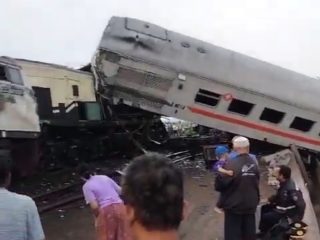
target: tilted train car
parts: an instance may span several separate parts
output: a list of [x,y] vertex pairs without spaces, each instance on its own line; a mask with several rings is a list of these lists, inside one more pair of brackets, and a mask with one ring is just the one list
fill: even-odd
[[293,144],[309,149],[320,151],[320,108],[317,100],[320,93],[320,81],[286,69],[174,32],[153,24],[135,19],[127,18],[113,17],[104,31],[101,41],[92,62],[92,69],[97,81],[96,86],[100,94],[114,103],[122,103],[159,114],[183,119],[206,126],[285,146]]

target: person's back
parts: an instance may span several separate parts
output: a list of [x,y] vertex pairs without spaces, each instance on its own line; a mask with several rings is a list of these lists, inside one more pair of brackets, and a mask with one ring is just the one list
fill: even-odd
[[223,193],[222,195],[223,209],[231,211],[235,213],[254,213],[259,202],[259,171],[257,166],[252,158],[247,154],[241,154],[236,157],[236,161],[229,161],[226,166],[227,169],[234,171],[234,177],[227,189]]
[[132,239],[128,221],[125,216],[123,203],[119,195],[121,191],[121,188],[114,180],[107,176],[103,175],[95,175],[96,172],[93,168],[86,164],[80,164],[77,170],[80,177],[85,183],[83,186],[83,192],[86,202],[90,207],[92,213],[95,218],[95,223],[96,239],[101,240],[116,240],[114,239],[128,240]]
[[0,240],[43,240],[44,236],[37,208],[34,202],[30,197],[10,192],[6,188],[10,185],[11,175],[11,167],[9,158],[5,156],[0,156]]
[[260,179],[258,166],[249,154],[250,148],[250,143],[247,138],[239,136],[233,142],[234,149],[238,154],[236,158],[230,161],[227,161],[225,168],[234,172],[233,177],[222,176],[216,180],[220,184],[215,184],[220,187],[222,207],[225,213],[224,232],[225,240],[232,240],[239,239],[252,240],[256,239],[255,214],[256,209],[259,202],[259,177]]
[[98,203],[101,208],[114,203],[122,203],[122,201],[119,196],[120,190],[121,190],[117,184],[110,178],[108,176],[102,175],[93,175],[95,176],[91,176],[89,180],[84,184],[83,189],[87,194],[88,195],[94,193],[94,197]]
[[13,193],[1,187],[0,192],[0,240],[40,240],[44,239],[44,234],[41,225],[36,206],[33,200],[26,196],[18,194]]
[[[236,159],[236,158],[238,155],[239,154],[235,151],[231,151],[229,154],[229,159],[232,160]],[[259,166],[259,163],[257,159],[256,155],[249,153],[249,156],[253,159],[255,163]]]

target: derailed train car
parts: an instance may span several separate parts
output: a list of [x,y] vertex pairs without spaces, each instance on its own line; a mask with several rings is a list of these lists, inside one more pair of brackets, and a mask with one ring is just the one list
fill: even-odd
[[51,168],[55,169],[75,165],[80,161],[89,161],[101,159],[105,159],[109,154],[126,149],[125,154],[131,155],[134,150],[132,142],[136,140],[147,143],[154,138],[153,128],[163,128],[162,134],[165,138],[165,128],[161,123],[160,118],[144,111],[133,109],[124,105],[112,106],[104,99],[96,95],[92,73],[53,64],[21,59],[12,59],[5,57],[0,57],[0,107],[1,111],[0,116],[1,121],[0,126],[1,135],[0,140],[0,154],[10,155],[14,164],[15,172],[20,176],[26,176],[32,174],[38,170]]
[[317,101],[320,91],[320,81],[289,70],[186,36],[147,22],[129,18],[113,17],[104,31],[101,41],[92,62],[92,68],[96,81],[96,88],[100,94],[115,104],[122,103],[159,114],[179,118],[224,131],[245,135],[251,138],[285,146],[292,144],[308,149],[320,151],[320,109]]
[[21,70],[21,66],[19,66],[15,60],[5,57],[0,57],[0,137],[0,155],[12,155],[13,158],[17,159],[15,166],[24,172],[34,167],[36,164],[31,156],[37,155],[36,140],[40,134],[40,129],[39,118],[37,114],[37,104],[31,88]]
[[[37,102],[37,111],[40,121],[41,133],[37,141],[39,158],[39,164],[46,168],[51,167],[57,167],[63,158],[63,163],[76,163],[82,157],[88,157],[88,155],[101,154],[99,147],[101,139],[103,135],[102,131],[103,127],[103,118],[100,103],[97,101],[94,89],[92,74],[58,65],[22,59],[16,59],[17,64],[21,67],[21,69],[33,91]],[[96,138],[91,137],[95,134]]]

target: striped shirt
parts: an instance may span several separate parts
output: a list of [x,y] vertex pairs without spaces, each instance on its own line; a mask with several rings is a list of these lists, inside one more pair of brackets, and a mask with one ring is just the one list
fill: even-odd
[[45,238],[36,205],[33,200],[29,197],[24,195],[17,194],[9,191],[3,188],[0,188],[0,240],[42,240]]

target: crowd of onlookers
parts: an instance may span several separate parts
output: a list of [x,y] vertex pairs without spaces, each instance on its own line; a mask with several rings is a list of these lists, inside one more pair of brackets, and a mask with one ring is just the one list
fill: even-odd
[[[90,207],[95,218],[96,239],[101,240],[174,240],[179,239],[178,229],[181,222],[186,216],[187,206],[184,196],[184,184],[182,171],[163,155],[152,153],[148,153],[133,160],[124,171],[120,186],[108,176],[96,174],[94,170],[88,165],[81,165],[78,169],[79,175],[84,182],[83,193],[86,202]],[[214,210],[224,214],[224,240],[251,240],[266,236],[280,220],[289,218],[295,223],[301,224],[305,206],[302,195],[291,179],[291,169],[286,166],[279,166],[276,174],[280,184],[277,194],[269,199],[269,202],[262,207],[260,225],[260,232],[257,236],[256,229],[255,212],[260,201],[259,182],[260,177],[258,162],[255,156],[249,153],[250,142],[247,138],[239,136],[232,140],[233,146],[232,152],[224,145],[219,146],[214,150],[217,160],[212,169],[215,173],[216,178],[214,188],[221,194]],[[1,156],[0,163],[0,240],[41,240],[45,239],[36,205],[32,199],[6,190],[11,177],[9,160]]]

